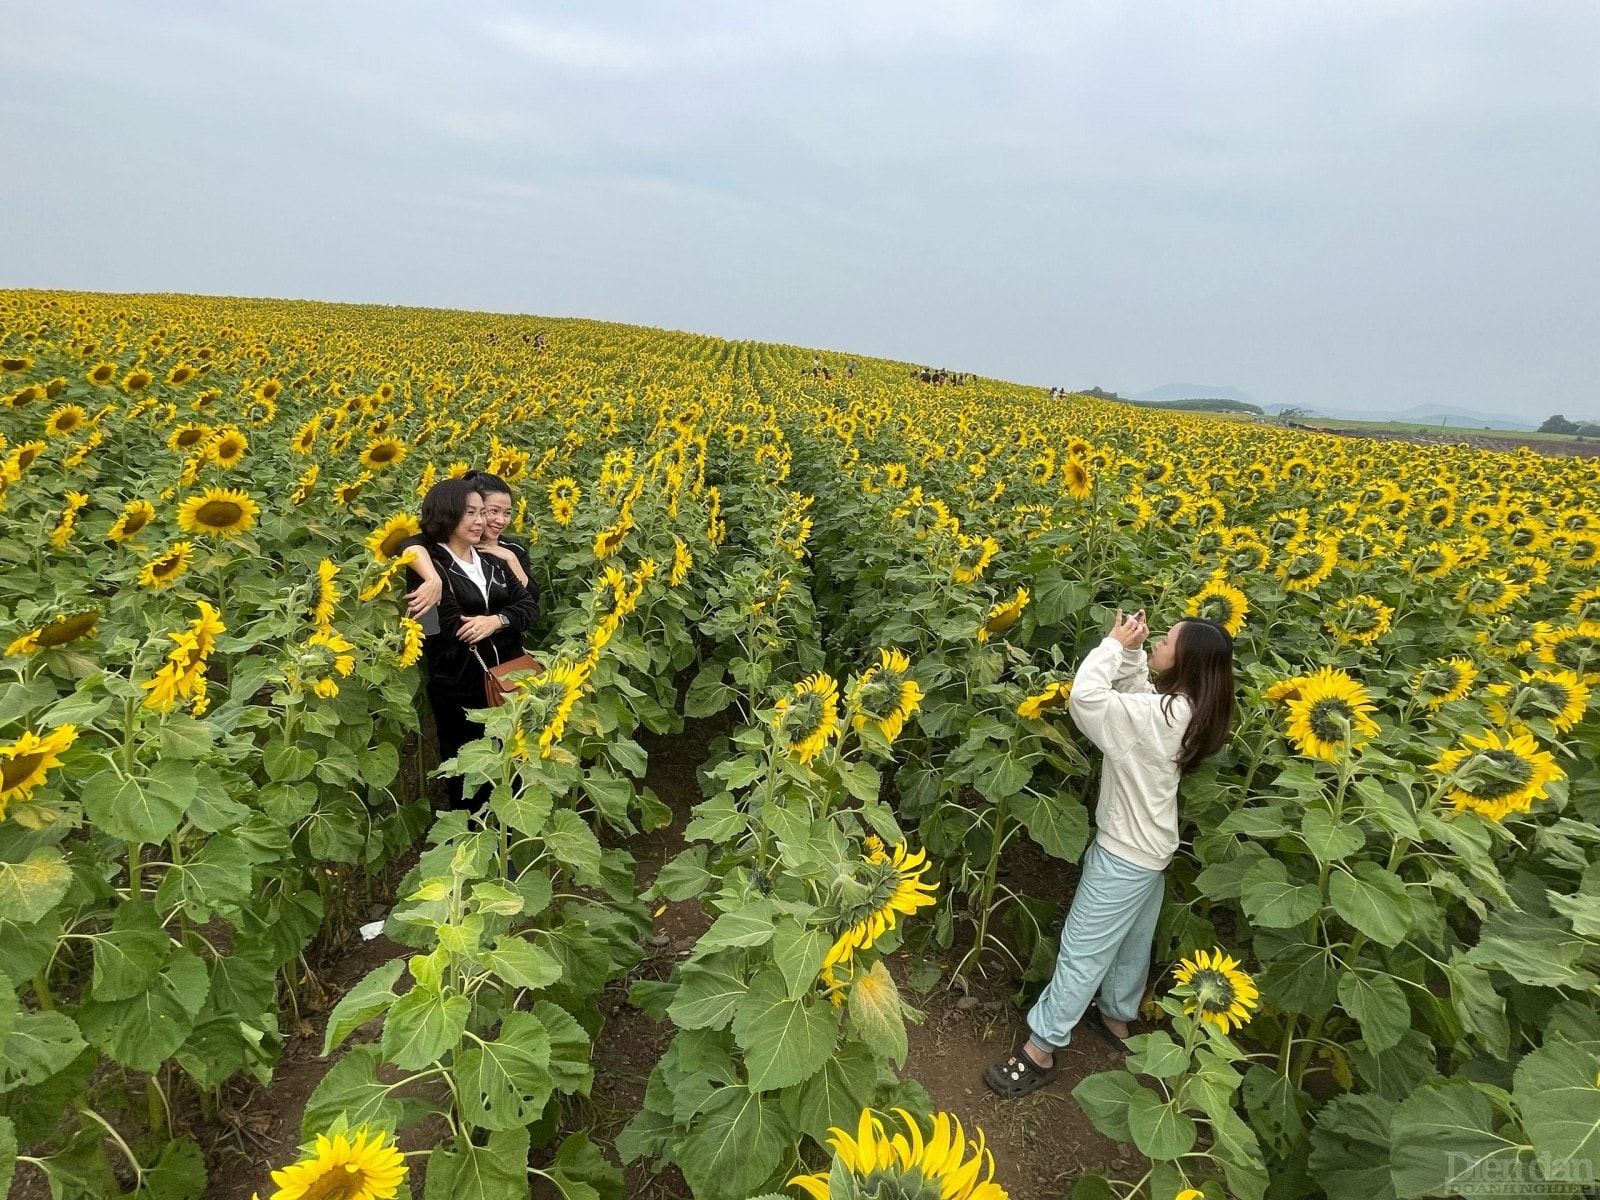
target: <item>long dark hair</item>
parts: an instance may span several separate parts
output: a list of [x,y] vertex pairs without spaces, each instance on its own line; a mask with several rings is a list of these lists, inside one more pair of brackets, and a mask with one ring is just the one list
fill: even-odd
[[463,477],[440,481],[430,489],[422,501],[419,523],[422,535],[427,541],[439,544],[446,543],[466,513],[469,496],[482,494],[479,485]]
[[474,485],[477,491],[486,498],[490,495],[514,496],[512,490],[502,478],[489,472],[480,470],[471,470],[463,478]]
[[1191,717],[1176,760],[1182,775],[1196,769],[1203,760],[1222,747],[1228,739],[1235,700],[1235,686],[1232,660],[1233,640],[1224,627],[1213,620],[1190,617],[1176,623],[1167,635],[1175,640],[1173,666],[1156,677],[1155,690],[1164,695],[1163,712],[1170,720],[1171,696],[1182,695],[1190,701]]

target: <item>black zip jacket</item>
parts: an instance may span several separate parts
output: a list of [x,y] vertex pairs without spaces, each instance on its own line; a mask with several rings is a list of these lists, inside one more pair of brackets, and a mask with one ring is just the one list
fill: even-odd
[[[471,651],[475,648],[487,666],[498,665],[525,653],[521,635],[538,619],[538,595],[520,583],[505,562],[492,555],[479,554],[485,569],[488,600],[445,547],[430,543],[423,543],[444,583],[438,608],[441,632],[425,636],[423,649],[432,685],[444,691],[482,701],[484,671]],[[456,636],[462,617],[503,614],[509,625],[471,648]]]

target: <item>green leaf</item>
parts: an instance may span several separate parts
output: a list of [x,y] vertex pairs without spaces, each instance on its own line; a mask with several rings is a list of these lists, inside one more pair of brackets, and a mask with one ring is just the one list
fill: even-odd
[[165,1144],[154,1163],[148,1167],[141,1184],[133,1193],[133,1200],[199,1200],[206,1188],[207,1176],[202,1152],[198,1144],[190,1137],[180,1137]]
[[775,1100],[764,1099],[757,1091],[739,1085],[722,1088],[703,1110],[695,1128],[683,1142],[677,1156],[684,1177],[699,1200],[744,1200],[772,1176],[793,1147],[794,1135]]
[[738,693],[723,682],[725,669],[724,664],[717,660],[705,664],[692,681],[684,699],[683,714],[686,719],[700,719],[714,715],[734,702]]
[[1457,1015],[1465,1031],[1477,1037],[1492,1056],[1502,1060],[1510,1057],[1510,1032],[1505,1010],[1505,1000],[1495,989],[1488,971],[1466,961],[1462,952],[1458,950],[1444,969],[1450,985],[1451,998]]
[[376,1074],[382,1058],[378,1045],[363,1044],[351,1047],[323,1077],[307,1101],[301,1125],[302,1138],[308,1141],[326,1130],[337,1120],[343,1118],[351,1128],[362,1126],[391,1133],[409,1124],[432,1110],[432,1106],[415,1098],[395,1099],[391,1086],[379,1080]]
[[169,869],[156,893],[156,903],[163,909],[183,905],[193,916],[208,915],[211,910],[233,908],[249,899],[252,892],[252,865],[249,852],[238,836],[224,833],[213,835],[187,863]]
[[769,965],[757,975],[734,1016],[733,1029],[736,1042],[744,1052],[749,1086],[758,1091],[786,1087],[801,1082],[820,1070],[835,1047],[839,1018],[829,1003],[810,997],[798,1000],[790,998],[781,971]]
[[490,1134],[485,1145],[477,1146],[463,1135],[454,1144],[437,1148],[429,1158],[424,1200],[527,1200],[529,1195],[528,1166],[530,1135],[528,1129],[499,1130]]
[[579,1132],[565,1138],[549,1169],[552,1181],[562,1193],[564,1200],[621,1200],[623,1192],[623,1173],[606,1159],[585,1133]]
[[81,798],[87,817],[100,831],[120,841],[139,843],[160,843],[176,829],[195,794],[196,784],[192,772],[174,771],[180,764],[175,763],[159,768],[162,778],[122,778],[113,769],[98,772],[83,783]]
[[1140,1087],[1128,1098],[1128,1125],[1134,1145],[1144,1154],[1153,1160],[1171,1161],[1189,1152],[1194,1146],[1198,1131],[1193,1119],[1179,1109],[1175,1102],[1165,1101],[1147,1089]]
[[1320,892],[1314,884],[1290,884],[1286,866],[1276,858],[1266,858],[1254,863],[1242,880],[1241,901],[1245,911],[1257,925],[1269,928],[1290,928],[1304,923],[1321,907]]
[[801,1084],[798,1096],[798,1119],[800,1131],[823,1145],[831,1127],[850,1129],[859,1118],[862,1109],[872,1104],[878,1073],[878,1060],[874,1050],[860,1042],[847,1040],[828,1060],[823,1069]]
[[1577,964],[1586,960],[1588,943],[1568,929],[1564,922],[1532,913],[1498,909],[1484,922],[1478,944],[1464,956],[1463,961],[1479,966],[1499,968],[1521,983],[1534,986],[1588,988],[1595,983],[1595,975]]
[[101,1052],[133,1070],[151,1074],[186,1041],[209,991],[209,979],[203,961],[186,949],[178,949],[150,987],[131,998],[108,1002],[90,1000],[81,1006],[77,1017],[84,1037]]
[[1514,1076],[1514,1096],[1526,1134],[1548,1179],[1593,1181],[1596,1163],[1600,1163],[1600,1088],[1596,1084],[1600,1061],[1596,1042],[1579,1047],[1557,1036],[1522,1058]]
[[979,792],[989,801],[994,802],[1013,796],[1022,791],[1032,779],[1033,771],[1032,763],[1040,757],[1036,752],[1024,752],[1019,743],[1006,743],[986,745],[973,756],[974,783]]
[[18,1151],[18,1143],[14,1123],[8,1118],[0,1115],[0,1195],[9,1195],[13,1179]]
[[783,917],[777,924],[772,941],[774,961],[782,973],[790,997],[798,999],[814,990],[822,964],[830,944],[827,935],[817,930],[806,930],[790,917]]
[[559,960],[543,949],[515,935],[506,935],[498,939],[493,949],[482,953],[478,957],[481,963],[512,986],[521,988],[540,989],[550,986],[560,978],[562,970]]
[[1360,1024],[1363,1040],[1368,1050],[1375,1053],[1383,1053],[1398,1045],[1411,1024],[1411,1014],[1403,990],[1392,977],[1379,971],[1347,969],[1340,974],[1338,989],[1340,1003]]
[[387,789],[399,773],[400,761],[398,748],[392,743],[382,742],[375,746],[358,750],[357,755],[361,777],[370,787]]
[[1087,607],[1093,599],[1092,591],[1081,582],[1066,580],[1057,568],[1050,567],[1034,576],[1030,599],[1039,625],[1056,625]]
[[848,1004],[849,1025],[853,1035],[876,1050],[879,1056],[890,1060],[900,1067],[904,1066],[908,1050],[908,1038],[897,988],[884,963],[880,960],[866,973],[858,975],[849,987]]
[[716,951],[732,947],[751,947],[765,944],[772,939],[774,931],[774,907],[770,900],[757,900],[735,910],[721,914],[697,941],[691,957],[698,960]]
[[587,885],[600,885],[601,847],[592,830],[578,814],[568,809],[561,809],[553,813],[543,835],[546,845],[560,862],[571,867],[576,878]]
[[722,1029],[731,1020],[748,990],[741,978],[720,968],[690,963],[682,966],[679,988],[668,1010],[669,1017],[681,1029]]
[[1085,806],[1065,791],[1053,791],[1044,795],[1024,791],[1011,799],[1012,811],[1027,830],[1031,838],[1053,857],[1071,862],[1078,861],[1089,841],[1088,815]]
[[506,1015],[496,1041],[476,1045],[458,1056],[453,1071],[460,1092],[462,1117],[470,1124],[489,1130],[509,1130],[529,1125],[540,1117],[554,1087],[549,1069],[551,1045],[542,1023],[531,1013],[514,1011]]
[[715,878],[707,868],[708,846],[697,845],[684,850],[663,866],[652,885],[652,892],[670,901],[679,902],[700,896],[709,890]]
[[562,1092],[588,1094],[593,1078],[593,1069],[590,1064],[592,1039],[572,1015],[549,1000],[539,1000],[533,1006],[533,1012],[545,1029],[550,1045],[549,1070],[556,1088]]
[[407,1070],[420,1070],[430,1065],[459,1043],[472,1007],[471,998],[465,995],[446,996],[438,988],[416,984],[390,1007],[382,1037],[382,1049],[386,1060]]
[[16,1016],[13,1026],[0,1044],[0,1093],[11,1091],[18,1087],[36,1087],[67,1068],[84,1051],[86,1044],[72,1019],[59,1012],[22,1012]]
[[1391,1171],[1395,1194],[1403,1200],[1419,1197],[1450,1196],[1485,1180],[1509,1180],[1518,1166],[1519,1142],[1495,1132],[1495,1114],[1487,1097],[1465,1079],[1455,1078],[1422,1086],[1397,1105],[1390,1129]]
[[216,726],[181,714],[171,714],[163,721],[160,732],[162,760],[192,761],[205,758],[210,751],[218,733]]
[[529,837],[537,837],[541,835],[553,809],[553,796],[548,789],[537,785],[511,790],[497,788],[491,793],[490,808],[510,829]]
[[72,873],[61,853],[53,847],[37,847],[21,862],[0,861],[0,917],[21,926],[31,925],[46,915],[65,895],[72,881]]
[[173,944],[154,905],[148,902],[128,901],[118,908],[112,929],[94,937],[91,994],[95,1000],[110,1001],[127,999],[144,991],[155,979],[166,962]]
[[1086,1077],[1073,1089],[1072,1094],[1099,1132],[1117,1141],[1127,1142],[1132,1140],[1129,1116],[1132,1097],[1144,1090],[1134,1077],[1124,1070],[1099,1073]]
[[317,762],[317,755],[313,750],[288,743],[280,737],[268,743],[262,754],[262,761],[269,779],[274,782],[293,782],[304,778],[311,773]]
[[1310,1173],[1330,1200],[1394,1200],[1395,1196],[1390,1164],[1390,1130],[1395,1103],[1376,1095],[1348,1094],[1335,1097],[1318,1111],[1315,1129],[1311,1133]]
[[366,975],[341,998],[328,1017],[322,1054],[325,1058],[352,1033],[362,1025],[385,1012],[398,997],[393,989],[404,965],[403,960],[397,958],[381,965]]
[[1175,1042],[1166,1031],[1158,1031],[1139,1038],[1129,1039],[1129,1045],[1134,1051],[1127,1060],[1128,1069],[1137,1074],[1143,1074],[1162,1079],[1174,1078],[1188,1070],[1190,1063],[1189,1055],[1186,1049]]
[[856,799],[865,802],[875,801],[878,797],[881,784],[880,774],[870,763],[858,761],[840,761],[839,766],[839,773],[850,795]]
[[1366,842],[1359,829],[1347,823],[1336,823],[1331,813],[1319,808],[1307,809],[1302,818],[1301,833],[1313,855],[1323,864],[1339,861],[1358,851]]
[[1411,924],[1412,906],[1404,884],[1396,875],[1369,861],[1356,863],[1353,874],[1338,870],[1332,877],[1329,886],[1330,898],[1335,909],[1344,920],[1376,942],[1389,947],[1397,946],[1404,938]]

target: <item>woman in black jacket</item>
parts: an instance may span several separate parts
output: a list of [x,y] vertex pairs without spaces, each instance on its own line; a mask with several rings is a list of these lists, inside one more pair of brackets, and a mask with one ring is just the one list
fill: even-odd
[[[485,666],[495,666],[525,653],[521,634],[532,626],[538,615],[537,600],[503,559],[478,552],[477,545],[485,535],[484,496],[475,484],[467,479],[451,479],[435,485],[423,500],[420,519],[423,545],[442,582],[436,622],[424,618],[424,656],[428,671],[427,691],[436,721],[441,760],[453,758],[463,746],[483,735],[483,725],[468,718],[467,711],[485,707]],[[486,785],[464,806],[460,776],[445,779],[450,807],[475,807],[488,797]]]

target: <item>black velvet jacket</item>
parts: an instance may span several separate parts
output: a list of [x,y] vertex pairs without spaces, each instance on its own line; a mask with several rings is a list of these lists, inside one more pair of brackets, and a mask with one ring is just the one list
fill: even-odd
[[521,584],[505,562],[492,555],[479,554],[485,569],[488,600],[443,545],[424,544],[444,584],[438,608],[441,632],[426,636],[423,647],[431,684],[445,691],[482,700],[484,672],[468,646],[455,635],[462,617],[504,614],[509,625],[475,646],[487,666],[497,665],[525,653],[521,635],[538,619],[537,593]]

